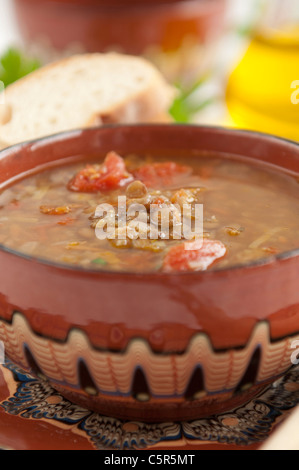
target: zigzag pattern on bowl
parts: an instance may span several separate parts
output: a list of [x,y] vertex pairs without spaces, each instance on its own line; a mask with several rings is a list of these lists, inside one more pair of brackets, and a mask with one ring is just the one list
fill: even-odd
[[107,395],[128,396],[132,395],[132,381],[137,368],[143,371],[152,397],[158,398],[183,397],[195,371],[200,367],[203,373],[205,391],[209,394],[232,390],[237,387],[245,373],[255,352],[260,348],[260,355],[255,382],[261,383],[282,374],[292,366],[291,357],[294,352],[291,344],[299,338],[299,333],[293,337],[271,342],[268,322],[258,323],[247,345],[243,348],[220,351],[214,351],[208,337],[204,334],[199,334],[191,339],[188,349],[182,354],[169,353],[165,354],[154,353],[144,340],[133,339],[126,350],[121,352],[114,352],[97,350],[91,346],[87,336],[80,330],[70,330],[67,341],[63,343],[34,334],[23,314],[15,313],[11,324],[0,320],[0,339],[4,342],[7,355],[15,362],[25,369],[31,368],[24,349],[28,348],[41,371],[48,379],[60,384],[66,384],[76,389],[81,387],[78,369],[79,359],[84,362],[97,389],[98,393]]

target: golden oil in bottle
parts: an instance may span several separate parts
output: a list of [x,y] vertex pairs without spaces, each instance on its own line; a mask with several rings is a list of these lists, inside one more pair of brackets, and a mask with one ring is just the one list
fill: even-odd
[[295,25],[277,30],[269,29],[254,36],[244,56],[229,78],[226,94],[227,105],[234,126],[245,129],[255,130],[272,134],[299,141],[299,23]]

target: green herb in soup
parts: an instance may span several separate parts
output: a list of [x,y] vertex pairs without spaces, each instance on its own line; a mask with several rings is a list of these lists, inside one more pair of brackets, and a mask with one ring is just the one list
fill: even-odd
[[[0,243],[6,247],[31,256],[50,261],[97,270],[128,272],[166,272],[201,271],[243,264],[291,250],[299,247],[299,212],[298,181],[293,177],[266,166],[250,164],[241,159],[223,158],[208,156],[177,158],[170,161],[162,158],[140,157],[133,155],[123,158],[114,152],[109,152],[104,161],[74,162],[67,165],[53,167],[22,179],[0,192]],[[198,207],[203,210],[201,230],[197,232]],[[185,230],[185,221],[189,222],[189,231]]]

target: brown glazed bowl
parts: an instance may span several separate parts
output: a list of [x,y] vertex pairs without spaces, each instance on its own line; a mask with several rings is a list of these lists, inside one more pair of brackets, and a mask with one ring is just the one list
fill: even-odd
[[15,8],[18,22],[22,36],[28,42],[42,42],[46,39],[55,50],[62,51],[80,44],[85,52],[105,52],[111,49],[130,54],[143,54],[149,47],[158,46],[163,51],[174,51],[180,48],[185,40],[195,39],[196,42],[204,43],[218,36],[223,25],[227,0],[14,0]]
[[[128,419],[153,421],[194,419],[228,410],[248,400],[292,367],[291,357],[299,334],[299,250],[233,268],[193,273],[166,273],[136,274],[101,272],[54,264],[22,255],[0,246],[0,338],[4,343],[7,356],[22,368],[43,379],[49,380],[51,385],[72,401],[105,415]],[[251,132],[185,125],[136,125],[132,126],[110,126],[69,132],[9,148],[0,153],[0,184],[42,165],[77,155],[103,156],[112,149],[122,154],[149,152],[154,155],[192,155],[194,159],[204,152],[220,155],[229,154],[273,164],[283,170],[299,174],[299,145],[273,137]]]

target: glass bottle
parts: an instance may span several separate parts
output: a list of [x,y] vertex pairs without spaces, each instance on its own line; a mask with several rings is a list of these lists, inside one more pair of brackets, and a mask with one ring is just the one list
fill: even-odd
[[264,2],[261,20],[255,29],[252,39],[244,56],[230,75],[226,92],[226,101],[233,125],[240,128],[260,131],[281,136],[290,139],[299,141],[299,0],[269,0]]

